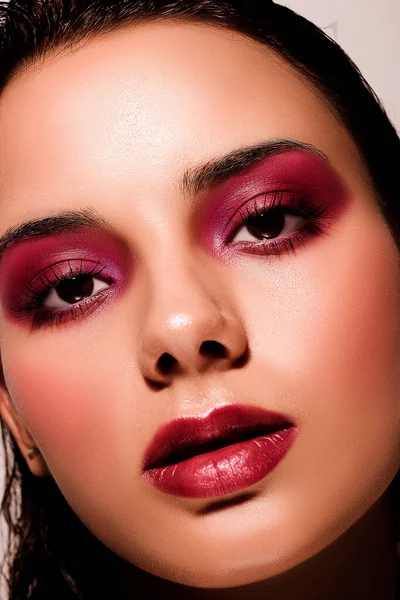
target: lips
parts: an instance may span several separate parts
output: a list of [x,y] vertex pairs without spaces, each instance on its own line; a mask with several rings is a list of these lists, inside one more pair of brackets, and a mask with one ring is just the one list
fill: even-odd
[[260,480],[279,462],[294,440],[296,429],[291,421],[287,416],[255,407],[240,405],[226,405],[215,409],[205,417],[188,417],[175,420],[162,426],[156,433],[145,454],[143,468],[145,479],[164,492],[174,495],[190,497],[205,497],[223,495],[245,488]]

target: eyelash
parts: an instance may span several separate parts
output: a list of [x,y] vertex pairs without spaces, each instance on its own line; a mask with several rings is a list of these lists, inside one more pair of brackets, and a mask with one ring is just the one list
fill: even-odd
[[[228,245],[238,230],[252,218],[261,216],[273,212],[283,211],[288,214],[304,218],[305,222],[297,231],[277,240],[271,239],[261,242],[238,242],[230,245],[240,246],[241,250],[246,253],[278,256],[291,252],[295,252],[298,245],[304,244],[308,238],[324,233],[319,221],[328,219],[325,215],[327,209],[326,205],[315,206],[308,198],[286,191],[277,191],[257,196],[239,207],[229,220],[226,231],[230,230],[229,235],[225,235],[228,239]],[[80,276],[89,276],[95,278],[101,275],[106,266],[99,268],[99,262],[91,269],[83,268],[83,260],[79,260],[80,265],[77,269],[70,265],[73,261],[68,260],[50,267],[53,281],[47,270],[35,277],[39,279],[42,286],[41,290],[35,289],[31,282],[26,285],[22,293],[26,298],[14,311],[18,317],[25,318],[33,313],[33,326],[39,329],[46,323],[49,327],[54,324],[58,327],[72,319],[76,320],[102,303],[106,298],[109,288],[101,290],[94,296],[74,304],[68,309],[55,310],[42,305],[43,301],[50,291],[63,281]],[[58,266],[63,267],[67,263],[69,267],[69,273],[60,276],[54,271]],[[260,201],[264,202],[259,206]]]
[[[50,275],[47,270],[36,276],[34,280],[39,279],[42,289],[37,289],[29,282],[22,291],[22,295],[26,297],[17,308],[13,309],[19,318],[24,318],[29,317],[33,312],[33,326],[39,329],[46,323],[49,327],[54,324],[58,327],[72,319],[75,320],[79,318],[88,311],[92,310],[105,300],[109,288],[101,290],[94,296],[75,304],[71,305],[72,308],[56,310],[43,306],[42,303],[46,296],[59,284],[72,278],[82,276],[88,276],[95,278],[101,275],[106,266],[99,267],[99,260],[92,269],[83,267],[83,262],[91,262],[79,259],[79,268],[70,265],[77,260],[70,260],[54,265],[49,269],[51,273]],[[69,268],[69,273],[62,275],[58,275],[55,271],[58,265],[62,271],[66,264]],[[54,277],[53,281],[50,277]]]
[[[227,235],[230,246],[239,246],[242,252],[266,256],[281,256],[288,253],[295,253],[298,246],[306,244],[307,239],[324,233],[324,229],[319,222],[328,222],[326,214],[328,208],[327,204],[316,205],[305,196],[301,196],[292,192],[282,190],[260,195],[248,201],[237,210],[228,222],[227,230],[231,232]],[[242,226],[247,224],[250,219],[277,212],[283,212],[290,215],[302,217],[305,221],[299,228],[285,237],[257,242],[244,241],[232,243],[232,239]],[[233,220],[234,226],[230,225]],[[243,215],[242,208],[245,211]]]

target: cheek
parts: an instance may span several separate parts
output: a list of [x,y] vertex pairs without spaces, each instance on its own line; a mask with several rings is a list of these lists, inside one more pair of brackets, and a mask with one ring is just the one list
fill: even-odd
[[51,352],[36,353],[13,351],[6,345],[4,356],[6,382],[11,396],[22,418],[39,445],[45,450],[62,455],[71,438],[79,440],[87,427],[92,405],[97,394],[98,384],[90,363],[86,361],[84,370],[81,362],[74,359],[73,354],[63,356],[61,361],[57,356],[57,347]]
[[[90,331],[84,327],[73,327],[69,333],[59,336],[51,331],[46,341],[24,340],[23,345],[13,329],[8,338],[3,335],[3,360],[6,382],[11,396],[21,417],[41,449],[55,478],[59,475],[63,478],[71,476],[79,479],[79,472],[88,474],[90,470],[96,470],[96,464],[102,464],[100,459],[107,447],[111,457],[125,419],[127,407],[133,410],[131,381],[128,358],[123,354],[117,330],[108,331],[98,326]],[[127,403],[128,393],[132,402]]]
[[359,219],[359,228],[346,228],[334,256],[328,257],[325,274],[320,273],[318,286],[312,286],[312,293],[317,301],[311,302],[310,321],[308,336],[311,359],[317,359],[315,372],[321,374],[315,378],[323,389],[331,386],[333,390],[337,390],[336,399],[337,410],[347,409],[347,413],[364,411],[368,402],[370,419],[376,411],[384,418],[387,404],[397,403],[400,359],[400,272],[398,251],[384,224],[366,221],[364,228]]
[[249,319],[250,336],[253,340],[254,360],[259,363],[259,372],[268,373],[269,389],[292,397],[295,411],[308,421],[340,423],[342,430],[344,417],[360,419],[370,427],[375,417],[388,426],[399,413],[400,319],[400,271],[398,250],[385,224],[369,213],[355,210],[347,214],[346,222],[336,231],[308,249],[300,250],[297,255],[269,266],[258,263],[243,287],[245,295],[240,298]]

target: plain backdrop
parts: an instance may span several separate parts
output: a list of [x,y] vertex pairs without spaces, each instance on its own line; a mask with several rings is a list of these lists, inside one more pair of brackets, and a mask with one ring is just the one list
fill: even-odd
[[[378,95],[395,127],[400,133],[400,86],[399,75],[400,43],[399,27],[400,19],[400,0],[292,0],[279,2],[312,21],[321,28],[331,37],[337,41],[357,65],[364,76]],[[0,494],[3,490],[3,455],[0,447]],[[3,547],[3,540],[0,538],[0,554]],[[0,597],[5,598],[4,592],[0,591]]]
[[365,78],[377,94],[384,106],[392,122],[400,133],[400,71],[399,67],[400,53],[400,37],[399,33],[400,17],[400,0],[282,0],[277,3],[287,6],[316,24],[338,43],[343,48],[356,64]]

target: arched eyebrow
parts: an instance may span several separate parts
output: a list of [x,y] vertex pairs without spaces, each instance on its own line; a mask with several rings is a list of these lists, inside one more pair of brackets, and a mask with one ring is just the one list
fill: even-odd
[[218,158],[212,159],[203,165],[189,169],[184,174],[181,184],[181,190],[184,195],[194,196],[205,189],[208,189],[223,182],[231,176],[239,173],[249,167],[266,158],[292,150],[301,150],[316,155],[325,160],[328,160],[326,155],[318,148],[312,144],[303,142],[293,139],[278,139],[276,140],[269,140],[253,146],[235,149],[228,154]]
[[[311,144],[292,139],[279,139],[277,140],[269,140],[256,145],[236,149],[221,157],[215,158],[200,166],[191,168],[185,171],[180,184],[180,189],[183,194],[193,197],[200,192],[216,185],[262,160],[290,150],[302,150],[316,155],[327,161],[326,155],[318,148]],[[110,232],[114,231],[113,225],[92,207],[67,211],[40,219],[32,220],[11,227],[0,237],[0,262],[7,248],[21,241],[38,236],[48,236],[68,231],[75,231],[89,227],[99,228]]]

